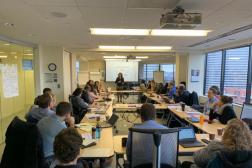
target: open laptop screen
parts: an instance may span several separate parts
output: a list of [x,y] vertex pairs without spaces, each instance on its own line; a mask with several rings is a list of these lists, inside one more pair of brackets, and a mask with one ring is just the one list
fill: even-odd
[[186,127],[184,128],[180,128],[179,135],[179,141],[196,140],[194,139],[196,139],[195,134],[195,133],[192,127]]
[[245,118],[252,119],[252,104],[244,104],[243,107],[240,118],[243,119]]

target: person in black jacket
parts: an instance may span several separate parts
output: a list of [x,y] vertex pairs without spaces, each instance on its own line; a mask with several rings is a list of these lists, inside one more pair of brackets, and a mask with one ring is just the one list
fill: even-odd
[[177,103],[183,102],[184,103],[189,106],[190,104],[190,94],[186,89],[184,85],[179,85],[177,92],[174,97],[174,102]]
[[84,88],[83,92],[82,93],[81,97],[84,101],[85,102],[89,104],[92,104],[94,101],[91,97],[89,93],[91,91],[91,87],[88,85],[87,84]]
[[234,118],[236,118],[236,115],[234,110],[232,106],[233,101],[232,97],[225,96],[221,96],[217,104],[219,107],[218,111],[213,113],[214,114],[210,114],[212,118],[212,119],[217,118],[218,118],[219,121],[223,124],[227,124],[228,121]]
[[[116,89],[119,90],[123,90],[124,82],[124,78],[122,73],[120,73],[122,72],[118,73],[118,77],[117,77],[115,82],[117,86]],[[117,95],[118,99],[118,102],[122,102],[123,93],[122,95],[122,93],[118,93]]]

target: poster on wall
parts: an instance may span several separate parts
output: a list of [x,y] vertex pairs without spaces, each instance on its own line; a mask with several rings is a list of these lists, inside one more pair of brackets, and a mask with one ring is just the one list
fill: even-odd
[[9,98],[14,97],[19,95],[18,79],[18,75],[17,66],[16,64],[3,64],[1,67],[2,75],[3,89],[3,93],[5,98]]
[[199,82],[200,78],[199,80],[200,70],[196,70],[192,69],[191,72],[191,82]]

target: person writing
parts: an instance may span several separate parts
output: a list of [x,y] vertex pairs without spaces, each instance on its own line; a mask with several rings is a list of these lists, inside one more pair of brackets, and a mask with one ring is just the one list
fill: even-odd
[[234,110],[232,106],[233,101],[232,97],[225,96],[221,96],[218,102],[217,101],[218,110],[219,111],[208,114],[210,115],[209,117],[213,119],[217,118],[222,124],[227,124],[228,121],[234,118],[236,118],[236,115]]

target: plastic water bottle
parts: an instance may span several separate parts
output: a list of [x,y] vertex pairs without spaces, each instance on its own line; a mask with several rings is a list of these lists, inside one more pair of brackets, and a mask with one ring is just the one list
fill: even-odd
[[97,122],[96,129],[96,139],[100,139],[101,133],[101,129],[99,124]]

